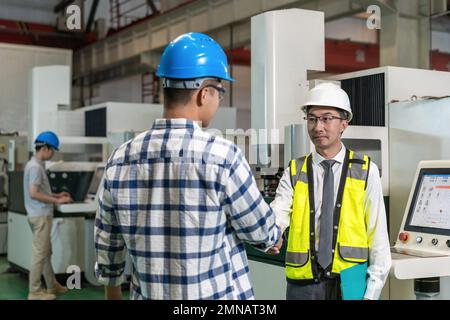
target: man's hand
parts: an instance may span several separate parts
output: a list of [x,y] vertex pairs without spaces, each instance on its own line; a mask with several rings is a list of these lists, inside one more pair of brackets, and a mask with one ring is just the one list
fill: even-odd
[[64,197],[71,197],[70,193],[66,192],[62,192],[55,194],[55,197],[59,198]]
[[29,191],[31,198],[45,203],[54,204],[60,204],[73,202],[70,196],[70,194],[62,192],[63,193],[56,194],[52,194],[50,195],[42,193],[39,190],[39,185],[34,184],[30,184]]
[[73,201],[70,196],[70,195],[68,196],[61,196],[57,198],[56,203],[58,204],[62,204],[69,203],[73,202]]
[[280,237],[280,239],[277,244],[270,248],[266,251],[267,254],[274,255],[279,254],[283,243],[283,237]]

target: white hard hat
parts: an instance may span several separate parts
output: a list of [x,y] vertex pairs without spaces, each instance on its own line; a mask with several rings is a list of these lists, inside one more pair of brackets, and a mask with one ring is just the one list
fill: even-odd
[[302,107],[303,112],[306,114],[308,106],[327,106],[337,108],[346,111],[348,114],[348,121],[351,121],[353,115],[351,110],[349,98],[346,92],[337,85],[333,83],[321,83],[308,91],[305,102]]

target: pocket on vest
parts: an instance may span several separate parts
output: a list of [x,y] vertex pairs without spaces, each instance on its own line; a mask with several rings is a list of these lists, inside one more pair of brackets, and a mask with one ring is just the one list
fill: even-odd
[[349,246],[344,244],[340,244],[339,243],[338,248],[339,255],[344,261],[357,263],[366,262],[368,259],[369,252],[368,247],[361,247]]
[[309,250],[305,252],[289,252],[291,251],[286,252],[286,257],[285,264],[288,266],[293,267],[295,268],[305,266],[309,259]]

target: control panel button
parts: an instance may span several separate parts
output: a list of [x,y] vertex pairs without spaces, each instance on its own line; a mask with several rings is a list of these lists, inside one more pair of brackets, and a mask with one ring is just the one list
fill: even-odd
[[447,247],[449,247],[450,249],[450,240],[447,240],[446,243]]
[[400,241],[406,242],[408,239],[408,233],[404,232],[402,232],[398,235],[400,236],[398,237]]
[[421,242],[422,244],[423,238],[419,236],[416,238],[416,242],[420,244]]
[[438,243],[438,239],[434,238],[433,240],[432,238],[432,243],[433,245],[437,245]]

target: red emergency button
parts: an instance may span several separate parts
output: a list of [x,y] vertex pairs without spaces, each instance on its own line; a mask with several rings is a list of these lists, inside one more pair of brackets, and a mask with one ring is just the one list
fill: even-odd
[[402,232],[398,235],[400,236],[398,237],[400,241],[406,242],[408,239],[408,233],[404,232]]

